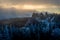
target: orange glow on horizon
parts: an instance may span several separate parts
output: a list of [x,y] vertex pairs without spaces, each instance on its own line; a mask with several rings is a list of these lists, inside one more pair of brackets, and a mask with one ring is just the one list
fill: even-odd
[[35,11],[33,10],[42,11],[48,11],[60,13],[60,11],[57,6],[52,5],[48,6],[49,5],[34,5],[30,4],[18,5],[20,4],[16,5],[10,5],[4,4],[0,4],[0,7],[8,9],[10,8],[14,8],[18,10],[31,10]]
[[17,9],[26,10],[32,10],[39,9],[46,8],[46,6],[40,5],[25,5],[27,4],[23,5],[9,5],[4,4],[0,5],[1,6],[3,7],[1,8],[12,8],[12,7]]
[[39,9],[46,8],[46,6],[40,5],[23,5],[23,9],[28,10],[34,10]]

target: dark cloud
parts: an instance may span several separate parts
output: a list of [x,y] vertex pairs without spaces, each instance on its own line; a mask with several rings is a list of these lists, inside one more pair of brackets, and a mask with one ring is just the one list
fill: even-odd
[[59,6],[60,4],[60,0],[0,0],[0,3],[7,3],[18,4],[25,4],[23,3],[29,4],[27,3],[36,4],[48,4],[55,5]]

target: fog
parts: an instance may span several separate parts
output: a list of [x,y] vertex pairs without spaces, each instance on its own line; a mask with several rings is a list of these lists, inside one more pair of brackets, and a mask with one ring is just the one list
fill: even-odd
[[4,19],[15,18],[27,17],[31,17],[32,15],[32,11],[28,11],[22,10],[18,10],[14,8],[7,8],[9,9],[4,8],[0,8],[0,20]]

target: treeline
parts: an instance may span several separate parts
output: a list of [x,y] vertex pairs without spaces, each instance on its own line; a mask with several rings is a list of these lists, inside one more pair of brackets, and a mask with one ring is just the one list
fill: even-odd
[[27,21],[23,27],[18,27],[14,26],[17,24],[3,24],[5,25],[0,24],[0,40],[48,40],[46,39],[51,40],[60,40],[60,14],[50,14],[46,12],[45,14],[41,13],[33,13],[32,18],[31,18],[28,20]]

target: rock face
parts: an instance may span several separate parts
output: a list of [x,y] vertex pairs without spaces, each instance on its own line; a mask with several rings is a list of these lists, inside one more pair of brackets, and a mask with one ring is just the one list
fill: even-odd
[[[5,23],[6,21],[2,21],[0,22],[0,40],[47,40],[48,39],[48,40],[60,40],[60,21],[59,20],[60,20],[60,15],[57,14],[53,14],[54,13],[50,14],[46,12],[44,14],[42,11],[41,13],[33,13],[32,17],[31,18],[28,18],[26,19],[25,17],[24,19],[18,19],[19,20],[16,19],[12,21],[11,19],[10,21],[7,21],[7,23]],[[23,25],[23,26],[19,26],[19,25]],[[2,23],[2,24],[1,23]],[[21,23],[21,24],[20,24]],[[19,27],[18,27],[19,26]]]

